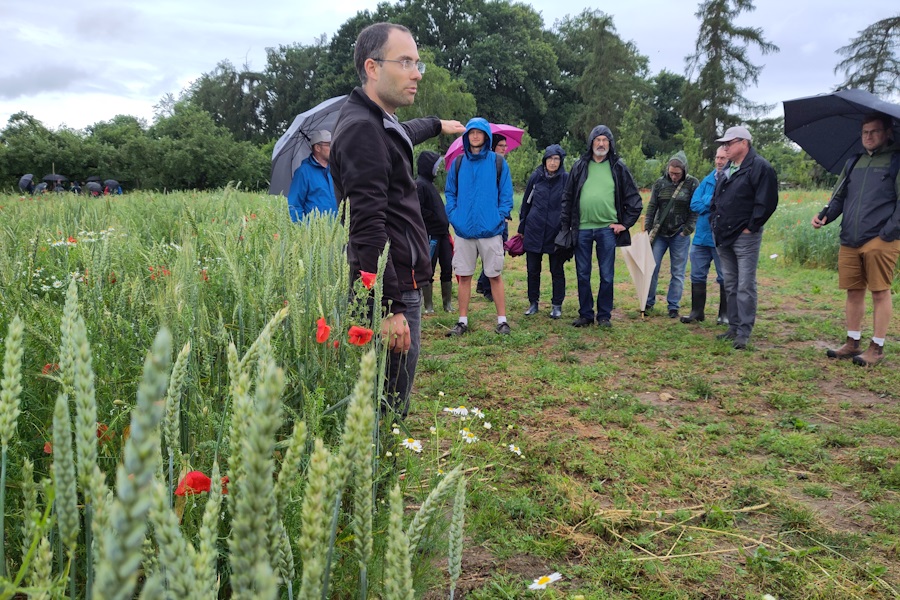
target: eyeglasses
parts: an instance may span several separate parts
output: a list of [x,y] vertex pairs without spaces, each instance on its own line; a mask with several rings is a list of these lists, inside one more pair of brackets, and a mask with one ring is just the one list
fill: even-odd
[[738,142],[743,141],[741,138],[737,138],[726,142],[721,143],[721,147],[728,148],[732,145]]
[[408,71],[414,67],[420,74],[424,74],[426,70],[426,64],[420,61],[414,61],[409,59],[397,60],[378,58],[373,58],[373,60],[380,62],[391,62],[400,64],[403,71]]
[[882,128],[881,129],[863,130],[862,132],[862,136],[865,137],[869,136],[873,136],[877,134],[882,133],[886,130]]

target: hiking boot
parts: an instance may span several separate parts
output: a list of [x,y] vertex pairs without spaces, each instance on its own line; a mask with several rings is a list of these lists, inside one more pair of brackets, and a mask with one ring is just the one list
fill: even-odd
[[669,309],[668,312],[668,317],[673,319],[679,317],[679,313],[677,309]]
[[560,319],[562,315],[561,309],[561,305],[552,305],[550,315],[549,315],[551,319]]
[[539,308],[538,302],[531,302],[529,308],[525,311],[524,315],[527,316],[532,316],[536,314],[538,312]]
[[735,340],[737,337],[737,330],[730,328],[725,332],[716,336],[717,339],[722,340]]
[[701,322],[705,320],[705,310],[707,291],[707,286],[705,282],[700,283],[692,282],[691,309],[689,316],[682,316],[680,320],[683,323],[688,323]]
[[732,345],[733,349],[738,350],[745,350],[749,341],[748,337],[740,335],[734,338],[734,340]]
[[461,322],[459,322],[446,333],[446,337],[457,337],[465,335],[468,331],[468,325]]
[[572,322],[572,326],[580,328],[583,327],[589,327],[593,325],[593,319],[588,319],[583,317],[579,317],[579,318]]
[[828,358],[846,359],[850,359],[863,353],[863,351],[860,346],[860,340],[855,340],[848,336],[843,346],[837,349],[828,349],[826,353]]
[[504,322],[498,324],[495,330],[497,334],[505,335],[509,335],[511,333],[511,329],[508,322]]
[[877,344],[873,341],[871,341],[869,347],[862,353],[853,357],[852,359],[853,363],[860,366],[873,367],[879,364],[883,360],[884,356],[883,346]]
[[606,319],[602,319],[604,320],[598,320],[597,323],[598,327],[605,328],[611,328],[612,326],[610,320]]

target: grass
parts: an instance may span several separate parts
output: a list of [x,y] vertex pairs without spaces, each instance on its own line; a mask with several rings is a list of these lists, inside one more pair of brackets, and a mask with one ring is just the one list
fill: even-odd
[[[463,560],[462,588],[473,598],[532,597],[524,590],[533,579],[557,570],[565,577],[545,597],[628,598],[758,598],[763,591],[784,598],[900,598],[900,494],[897,487],[900,476],[900,372],[894,338],[900,329],[896,314],[890,327],[887,361],[873,372],[825,358],[825,349],[844,338],[843,300],[833,269],[801,267],[802,262],[831,267],[837,229],[807,232],[809,219],[820,206],[822,193],[788,192],[767,229],[760,261],[758,318],[749,352],[737,352],[714,337],[722,330],[712,321],[687,326],[663,315],[641,320],[625,263],[618,257],[612,330],[571,328],[577,307],[573,262],[566,265],[568,292],[561,321],[548,320],[549,272],[543,272],[541,312],[532,317],[521,316],[527,306],[524,260],[507,257],[504,279],[512,335],[505,339],[491,334],[495,307],[476,297],[468,318],[478,333],[452,342],[442,336],[456,316],[439,312],[423,321],[424,366],[417,378],[417,395],[433,397],[441,390],[447,406],[475,403],[493,420],[502,421],[525,457],[506,470],[483,477],[490,491],[469,506],[468,531],[477,560]],[[488,463],[506,462],[503,446],[495,445],[481,458]],[[717,294],[712,284],[707,314],[715,314]],[[415,431],[419,418],[416,402],[408,425]],[[663,295],[669,278],[664,263],[659,292]],[[686,289],[681,312],[690,306]],[[871,335],[871,311],[864,321]]]

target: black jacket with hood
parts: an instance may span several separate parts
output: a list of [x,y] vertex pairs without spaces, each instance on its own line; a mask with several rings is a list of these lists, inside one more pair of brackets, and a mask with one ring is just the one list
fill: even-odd
[[588,165],[593,159],[593,140],[600,135],[606,136],[611,144],[607,159],[610,164],[615,188],[614,199],[618,222],[626,229],[616,236],[616,246],[631,246],[631,238],[629,230],[637,221],[640,216],[643,206],[642,200],[633,176],[616,154],[614,137],[610,129],[604,125],[597,125],[591,132],[588,138],[587,150],[572,167],[562,196],[561,230],[578,229],[580,222],[580,194],[588,175]]
[[[568,177],[563,164],[566,153],[557,143],[546,148],[541,165],[533,173],[527,183],[520,212],[518,232],[522,234],[525,252],[552,254],[557,250],[554,241],[560,229],[561,204],[562,196]],[[546,169],[546,161],[552,156],[560,156],[560,167],[552,176]]]
[[347,252],[352,278],[358,278],[360,271],[376,273],[378,260],[389,240],[390,250],[383,276],[383,305],[390,301],[393,313],[405,313],[406,307],[401,298],[401,292],[413,290],[430,281],[432,274],[428,241],[413,177],[413,146],[441,133],[441,123],[437,117],[420,118],[401,123],[389,116],[357,86],[352,92],[341,110],[333,135],[330,162],[337,200],[349,202],[350,212],[349,240]]
[[449,222],[443,201],[434,183],[437,165],[441,157],[437,152],[429,151],[422,151],[417,160],[417,171],[418,175],[415,181],[423,219],[425,224],[427,235],[432,236],[449,235]]

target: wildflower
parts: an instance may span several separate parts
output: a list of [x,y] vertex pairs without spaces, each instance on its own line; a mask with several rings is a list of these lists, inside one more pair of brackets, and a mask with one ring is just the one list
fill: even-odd
[[558,581],[562,579],[562,575],[557,572],[552,573],[552,574],[535,579],[529,587],[529,589],[535,590],[540,589],[544,589],[551,583]]
[[258,216],[254,213],[251,213],[250,218],[251,219],[256,219],[257,217]]
[[403,446],[408,449],[421,454],[423,448],[421,442],[412,438],[406,438],[402,443]]
[[115,434],[115,431],[110,431],[108,425],[98,422],[96,434],[99,442],[102,443],[108,442],[112,440]]
[[429,429],[429,430],[432,434],[436,434],[437,433],[437,429],[435,426],[431,426]]
[[334,340],[333,345],[334,348],[338,348],[339,346],[339,342],[338,340]]
[[477,417],[482,419],[486,418],[483,412],[478,408],[473,407],[471,411],[473,416],[473,417]]
[[367,272],[360,270],[361,279],[363,284],[366,289],[371,289],[375,283],[376,279],[376,274],[374,273]]
[[469,413],[468,409],[462,405],[456,408],[451,408],[445,407],[442,411],[451,413],[454,416],[466,417]]
[[321,344],[326,342],[330,336],[331,328],[328,326],[324,317],[320,317],[317,321],[316,341]]
[[348,333],[348,339],[349,343],[359,346],[362,346],[368,343],[371,339],[373,335],[373,330],[357,326],[351,326]]
[[59,370],[59,364],[55,363],[48,363],[43,366],[42,370],[42,374],[47,375],[55,372]]
[[509,444],[508,448],[509,448],[510,451],[518,456],[522,455],[521,451],[519,447],[513,444]]
[[400,432],[399,428],[395,427],[392,429],[392,433],[395,435],[399,435],[400,433]]
[[280,234],[276,232],[276,233],[273,234],[273,238],[276,240],[278,240],[280,238]]
[[204,281],[209,281],[209,279],[207,269],[201,269],[200,272],[201,279]]
[[467,428],[463,428],[459,432],[462,438],[465,442],[470,444],[478,441],[479,438]]
[[43,450],[45,454],[52,454],[52,444],[50,441],[46,441],[44,445]]
[[446,394],[443,391],[439,391],[438,394],[439,397],[442,397]]
[[117,281],[117,277],[114,271],[111,271],[108,277],[108,282],[111,284],[115,284]]
[[388,458],[393,456],[393,453],[390,451],[386,451],[385,453],[385,457],[389,457]]
[[203,492],[209,492],[212,480],[200,471],[191,471],[186,474],[179,483],[177,488],[175,494],[179,496],[190,495]]
[[484,422],[483,425],[484,428],[489,430],[493,427],[492,426],[490,422]]
[[68,244],[75,245],[77,245],[77,240],[73,236],[69,236],[67,239]]

